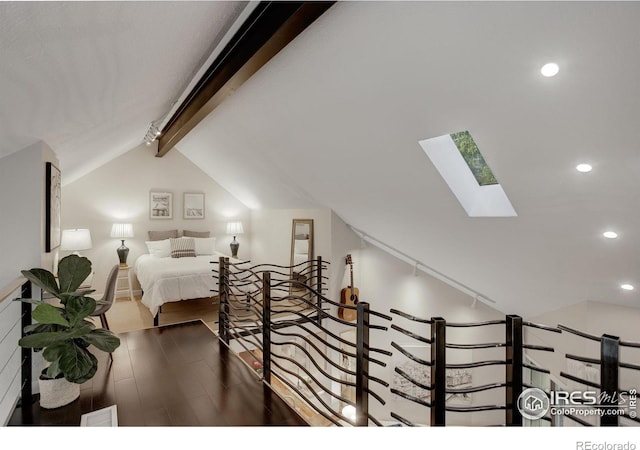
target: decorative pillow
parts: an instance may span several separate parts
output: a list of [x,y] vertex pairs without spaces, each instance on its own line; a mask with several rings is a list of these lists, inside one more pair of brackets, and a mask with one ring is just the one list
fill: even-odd
[[183,236],[185,237],[204,238],[208,238],[210,237],[210,233],[209,231],[199,232],[197,231],[183,230]]
[[196,257],[195,247],[195,243],[194,238],[170,238],[171,256],[173,258],[192,257]]
[[195,249],[196,255],[215,255],[216,239],[217,238],[213,237],[202,238],[196,237],[192,238],[195,242]]
[[171,247],[169,239],[153,241],[146,241],[146,245],[150,255],[157,257],[167,257],[171,256]]
[[174,230],[160,231],[148,231],[149,239],[151,241],[155,241],[168,239],[173,238],[178,238],[179,236],[178,231],[179,230],[175,229]]

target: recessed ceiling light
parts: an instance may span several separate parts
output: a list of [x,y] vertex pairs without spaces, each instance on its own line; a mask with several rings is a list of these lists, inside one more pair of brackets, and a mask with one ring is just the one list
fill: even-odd
[[556,75],[559,71],[559,67],[557,64],[553,63],[548,63],[543,66],[542,65],[541,71],[542,75],[546,77],[551,77]]
[[589,172],[592,170],[592,166],[589,164],[583,163],[576,166],[576,170],[577,170],[584,173]]
[[607,231],[603,233],[603,235],[604,237],[610,239],[614,239],[618,237],[618,235],[616,232],[612,231]]
[[634,286],[630,284],[623,284],[619,287],[622,289],[630,291],[634,289]]

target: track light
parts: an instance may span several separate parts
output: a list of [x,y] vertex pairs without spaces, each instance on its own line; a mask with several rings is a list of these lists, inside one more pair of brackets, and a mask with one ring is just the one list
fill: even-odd
[[155,141],[161,134],[161,130],[158,125],[160,121],[154,121],[156,122],[151,122],[151,123],[146,133],[144,138],[144,142],[148,145],[149,145]]

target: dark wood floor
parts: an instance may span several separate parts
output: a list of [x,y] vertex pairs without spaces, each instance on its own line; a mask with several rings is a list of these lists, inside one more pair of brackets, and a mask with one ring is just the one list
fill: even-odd
[[121,345],[113,355],[113,363],[109,363],[108,355],[96,351],[99,362],[98,372],[94,378],[81,386],[81,397],[71,404],[54,410],[41,409],[37,403],[16,410],[8,425],[13,426],[44,425],[63,425],[78,426],[82,414],[117,404],[119,426],[306,426],[306,422],[285,402],[260,381],[254,372],[223,344],[201,320],[120,334]]

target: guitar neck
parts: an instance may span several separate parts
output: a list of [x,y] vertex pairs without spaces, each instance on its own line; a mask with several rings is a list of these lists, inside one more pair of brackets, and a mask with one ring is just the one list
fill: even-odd
[[353,266],[354,265],[350,264],[350,275],[351,287],[353,290],[354,286],[353,267]]

